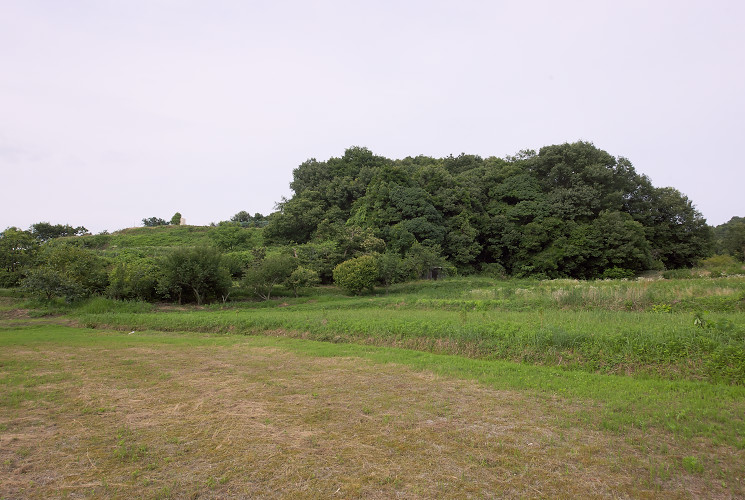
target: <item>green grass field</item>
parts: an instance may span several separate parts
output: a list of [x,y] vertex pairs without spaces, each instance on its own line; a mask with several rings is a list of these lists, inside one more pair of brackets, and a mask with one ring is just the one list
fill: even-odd
[[244,497],[440,498],[444,497],[631,498],[733,498],[745,496],[744,277],[630,281],[501,281],[479,278],[408,284],[360,297],[345,297],[334,289],[318,289],[296,299],[287,294],[269,302],[238,302],[200,307],[114,302],[99,298],[73,306],[5,297],[0,303],[0,498],[138,496],[149,498]]
[[701,278],[688,280],[603,281],[581,283],[574,281],[498,281],[482,279],[464,279],[404,285],[378,295],[345,298],[329,288],[299,299],[284,297],[274,301],[222,304],[204,308],[155,308],[146,304],[124,304],[98,299],[70,312],[82,325],[92,327],[104,326],[133,330],[191,331],[253,334],[272,330],[288,336],[327,341],[386,345],[486,359],[501,359],[599,373],[612,373],[741,384],[745,382],[745,278]]

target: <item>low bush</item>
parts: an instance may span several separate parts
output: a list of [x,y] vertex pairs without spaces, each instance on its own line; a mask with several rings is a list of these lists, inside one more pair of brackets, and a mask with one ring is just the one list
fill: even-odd
[[364,255],[359,257],[345,261],[335,267],[333,273],[334,280],[335,284],[343,289],[348,293],[355,295],[360,293],[365,290],[373,290],[374,286],[378,279],[378,265],[376,259],[370,255]]

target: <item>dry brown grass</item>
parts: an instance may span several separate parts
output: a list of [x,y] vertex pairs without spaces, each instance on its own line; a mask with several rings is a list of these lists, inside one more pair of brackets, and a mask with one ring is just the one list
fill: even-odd
[[[709,442],[681,445],[669,435],[591,431],[573,423],[578,415],[598,408],[573,408],[561,399],[520,392],[491,390],[472,382],[443,378],[394,365],[378,365],[361,359],[308,357],[273,348],[257,347],[250,340],[228,347],[154,345],[115,349],[99,347],[11,348],[2,357],[29,366],[29,375],[47,378],[34,389],[43,396],[0,407],[0,498],[62,497],[227,498],[594,498],[617,497],[648,498],[735,497],[745,494],[740,482],[723,482],[716,471],[727,471],[727,477],[745,478],[742,451],[716,446]],[[698,473],[684,470],[680,458],[693,455],[719,465]]]

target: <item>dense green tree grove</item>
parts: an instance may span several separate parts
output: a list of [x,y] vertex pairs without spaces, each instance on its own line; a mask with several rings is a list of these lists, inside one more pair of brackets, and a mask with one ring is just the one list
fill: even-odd
[[[396,161],[375,155],[366,148],[349,148],[342,157],[323,162],[308,160],[295,169],[291,185],[295,195],[282,201],[270,218],[264,234],[267,243],[305,245],[327,242],[354,247],[355,234],[379,240],[382,250],[404,257],[415,244],[438,253],[463,272],[491,269],[496,265],[510,275],[528,276],[595,278],[614,268],[637,272],[654,267],[674,268],[691,266],[712,250],[712,232],[689,199],[673,188],[655,188],[646,176],[638,174],[629,160],[615,157],[586,142],[543,147],[538,153],[527,150],[505,159],[463,155],[438,159],[421,156]],[[353,251],[342,260],[356,256]]]

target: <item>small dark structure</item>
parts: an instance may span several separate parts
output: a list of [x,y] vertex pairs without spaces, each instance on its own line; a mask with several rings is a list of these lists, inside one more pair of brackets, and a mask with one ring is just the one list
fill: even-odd
[[433,267],[425,272],[423,278],[430,280],[436,280],[447,277],[447,272],[445,268],[439,266],[437,267]]

